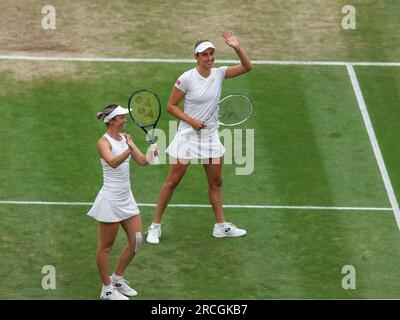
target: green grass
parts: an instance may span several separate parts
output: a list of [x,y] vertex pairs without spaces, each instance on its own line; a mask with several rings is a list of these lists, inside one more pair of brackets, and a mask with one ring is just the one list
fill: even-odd
[[[258,204],[269,203],[276,204],[323,205],[386,206],[387,202],[382,182],[345,69],[341,67],[303,67],[257,66],[252,73],[241,78],[225,81],[224,94],[238,91],[246,93],[253,98],[255,105],[254,118],[244,126],[255,130],[255,173],[248,176],[235,176],[235,165],[227,165],[225,169],[225,203]],[[150,86],[159,92],[164,106],[169,95],[172,81],[190,65],[146,64],[83,64],[78,68],[87,69],[81,80],[55,79],[44,78],[37,81],[37,85],[17,94],[3,97],[3,108],[11,108],[12,112],[6,113],[4,121],[11,124],[17,119],[18,125],[3,126],[0,131],[5,140],[9,142],[9,152],[1,155],[4,164],[1,169],[5,178],[0,183],[3,199],[33,199],[53,201],[91,201],[101,186],[100,166],[95,143],[104,131],[104,125],[95,119],[94,115],[106,105],[113,102],[126,104],[130,92],[135,88]],[[156,202],[158,189],[166,175],[166,166],[144,168],[134,167],[132,171],[135,193],[141,202]],[[176,193],[174,200],[178,202],[197,203],[199,198],[207,199],[206,183],[201,166],[192,166],[182,183],[182,189],[192,192]],[[146,145],[142,131],[131,125],[128,129],[133,133],[134,139],[143,150]],[[160,128],[168,131],[168,121],[173,118],[163,110]],[[157,192],[140,186],[144,181],[153,182]],[[247,194],[237,188],[238,184],[248,185]],[[146,74],[153,74],[157,71],[157,77],[147,78]],[[9,155],[16,155],[16,159],[10,159]],[[192,180],[198,180],[198,184],[193,184]],[[364,175],[366,168],[370,175]],[[104,76],[98,77],[100,71]]]
[[[341,212],[325,211],[303,212],[276,210],[243,213],[239,210],[231,210],[230,215],[236,222],[251,231],[244,239],[214,239],[210,236],[212,221],[210,210],[193,209],[188,212],[184,209],[168,209],[165,221],[164,235],[162,245],[156,246],[144,245],[125,275],[140,293],[137,299],[257,299],[280,298],[398,298],[399,287],[396,281],[400,274],[396,265],[400,258],[398,229],[394,228],[390,213]],[[8,289],[3,292],[1,299],[96,299],[99,293],[97,269],[94,262],[97,237],[97,225],[84,215],[87,207],[23,206],[6,205],[0,207],[3,228],[8,232],[2,238],[0,247],[3,252],[0,273]],[[357,269],[357,290],[347,292],[341,288],[341,267],[349,263]],[[41,267],[49,264],[55,266],[57,274],[57,290],[43,290],[41,286]],[[125,241],[122,231],[113,249],[111,266],[115,266],[115,260]],[[152,210],[142,209],[144,223],[150,223]],[[190,226],[187,222],[186,215],[190,215]],[[33,217],[37,223],[27,223]]]
[[[138,299],[354,298],[398,298],[399,232],[392,213],[388,211],[373,212],[253,209],[225,209],[227,218],[248,231],[249,235],[241,239],[215,239],[211,237],[213,216],[210,208],[168,208],[164,220],[162,242],[160,246],[145,245],[128,269],[126,276],[140,292]],[[249,204],[390,207],[378,168],[345,67],[275,66],[256,66],[253,72],[240,78],[224,81],[224,94],[240,91],[252,96],[255,106],[254,117],[241,128],[255,128],[255,171],[249,176],[235,176],[235,165],[224,165],[224,204]],[[30,80],[16,80],[10,72],[0,75],[2,85],[0,111],[2,115],[0,166],[0,200],[93,201],[102,183],[101,168],[95,146],[105,127],[93,116],[108,103],[126,104],[129,95],[135,88],[151,87],[159,93],[164,107],[175,78],[192,66],[187,64],[170,64],[76,63],[76,72],[62,77],[43,76]],[[100,281],[95,263],[97,236],[97,222],[86,216],[89,206],[66,206],[4,205],[0,206],[1,232],[0,250],[2,254],[0,273],[7,288],[0,296],[4,299],[98,299]],[[396,69],[380,69],[356,68],[371,114],[396,191],[400,182],[397,168],[396,121],[399,79]],[[143,168],[132,165],[131,169],[133,190],[138,203],[155,203],[161,185],[167,175],[167,165]],[[192,165],[172,198],[174,203],[208,203],[206,178],[201,165]],[[58,290],[46,291],[41,288],[41,268],[48,264],[56,266]],[[357,269],[357,290],[349,291],[341,289],[342,267],[349,264]],[[143,132],[132,125],[128,129],[142,150],[146,147]],[[112,252],[112,266],[125,241],[122,231]],[[142,207],[142,217],[145,227],[151,222],[154,208]],[[159,127],[166,130],[172,117],[164,112]]]
[[[248,235],[240,239],[214,239],[211,235],[214,219],[210,208],[170,208],[165,213],[161,246],[145,245],[127,270],[126,277],[140,293],[136,299],[263,299],[286,298],[399,298],[400,234],[392,211],[293,210],[274,209],[225,209],[227,219],[248,230]],[[13,1],[5,0],[2,9],[0,44],[2,54],[67,55],[125,57],[192,58],[192,44],[199,38],[211,39],[217,46],[217,58],[236,58],[234,52],[223,43],[220,33],[224,28],[233,29],[251,59],[276,60],[399,61],[400,1],[353,0],[357,11],[357,30],[344,30],[340,27],[341,9],[348,1],[230,1],[214,1],[212,10],[202,3],[159,0],[139,3],[127,0],[105,1],[52,1],[57,11],[57,31],[44,31],[40,26],[40,10],[43,4],[35,1],[21,5]],[[224,82],[223,94],[242,92],[250,96],[255,104],[254,117],[240,128],[255,129],[255,166],[252,175],[235,175],[236,164],[225,164],[223,190],[225,204],[380,207],[391,208],[345,66],[307,66],[257,65],[250,74]],[[0,61],[0,200],[83,202],[93,202],[102,184],[101,167],[95,143],[106,128],[94,115],[110,103],[126,104],[131,91],[148,86],[159,93],[164,107],[175,79],[192,64]],[[95,262],[98,223],[86,216],[90,206],[0,205],[0,273],[3,283],[0,299],[97,299],[101,285]],[[356,71],[396,196],[400,201],[400,159],[399,134],[400,76],[398,68],[354,67]],[[131,179],[135,198],[140,203],[155,203],[168,169],[167,165],[142,168],[131,163]],[[203,168],[192,164],[174,195],[172,203],[208,204],[207,184]],[[42,290],[43,265],[54,265],[57,273],[57,290]],[[346,264],[356,267],[357,290],[342,290],[342,270]],[[112,269],[126,240],[121,229],[112,252],[111,261]],[[142,131],[130,123],[128,129],[142,151],[147,147]],[[151,223],[154,207],[141,207],[142,218],[145,228]],[[167,132],[172,118],[164,109],[159,127]]]
[[356,68],[357,74],[363,94],[380,147],[393,187],[397,196],[398,202],[400,199],[398,190],[400,190],[400,173],[398,165],[400,161],[400,145],[398,140],[400,109],[399,105],[400,99],[400,68],[364,68]]
[[[22,4],[11,0],[2,0],[3,19],[0,20],[0,51],[6,53],[10,52],[40,55],[73,55],[88,56],[192,58],[193,46],[198,39],[209,39],[215,43],[220,58],[236,58],[234,51],[224,44],[221,33],[226,28],[232,29],[239,37],[242,45],[253,59],[288,60],[307,60],[386,61],[398,60],[400,49],[398,45],[400,37],[397,31],[400,26],[400,2],[396,0],[354,0],[350,2],[343,0],[291,0],[287,1],[273,0],[230,1],[218,0],[209,5],[199,2],[191,2],[180,0],[157,0],[147,1],[115,0],[111,2],[102,0],[71,1],[53,0],[52,4],[57,10],[57,30],[42,30],[40,11],[43,5],[42,1],[34,0]],[[341,21],[344,16],[341,12],[343,7],[350,4],[356,8],[357,30],[342,30]]]

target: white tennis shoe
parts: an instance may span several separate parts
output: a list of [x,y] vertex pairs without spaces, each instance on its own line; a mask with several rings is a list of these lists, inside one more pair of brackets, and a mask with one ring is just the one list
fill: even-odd
[[151,244],[159,244],[159,239],[161,235],[161,224],[158,224],[156,225],[152,223],[150,227],[148,228],[148,232],[147,236],[146,241]]
[[213,236],[217,238],[230,237],[239,237],[244,236],[248,233],[247,232],[246,230],[237,228],[234,224],[227,222],[226,221],[223,227],[218,226],[218,224],[214,224]]
[[101,294],[100,295],[100,299],[105,300],[128,300],[130,299],[126,296],[122,294],[114,287],[113,286],[111,290],[102,290]]
[[136,296],[138,294],[137,291],[130,287],[128,281],[124,279],[122,279],[118,281],[113,280],[113,279],[114,278],[110,277],[113,287],[121,294],[125,296],[132,297]]

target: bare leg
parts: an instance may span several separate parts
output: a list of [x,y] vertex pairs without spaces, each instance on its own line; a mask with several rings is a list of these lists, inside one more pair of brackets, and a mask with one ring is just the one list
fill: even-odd
[[155,215],[153,222],[157,224],[161,223],[162,216],[171,198],[176,187],[179,183],[184,175],[189,164],[190,163],[182,163],[177,160],[175,164],[171,164],[166,182],[165,182],[160,191]]
[[213,209],[215,217],[217,223],[221,223],[225,222],[222,206],[222,158],[218,161],[212,161],[210,160],[208,164],[204,164],[205,171],[207,176],[209,189],[209,199]]
[[141,216],[137,215],[120,222],[127,236],[128,240],[128,244],[123,248],[119,257],[117,266],[114,273],[118,276],[123,276],[124,273],[127,267],[134,257],[136,253],[135,251],[136,245],[136,232],[143,234],[143,229],[142,227]]
[[120,223],[106,223],[100,222],[99,229],[99,240],[97,253],[96,257],[96,261],[101,278],[104,285],[110,285],[109,259],[109,255],[117,234],[119,227]]

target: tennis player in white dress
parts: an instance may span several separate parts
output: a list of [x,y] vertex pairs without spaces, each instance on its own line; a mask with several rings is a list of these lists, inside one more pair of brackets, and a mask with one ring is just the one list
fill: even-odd
[[[129,286],[127,281],[123,277],[125,270],[141,246],[143,233],[140,212],[131,190],[129,164],[129,160],[134,159],[139,165],[146,166],[159,151],[149,152],[146,157],[135,145],[129,135],[124,133],[124,127],[127,120],[125,116],[129,111],[118,105],[110,105],[104,111],[97,114],[97,118],[107,124],[107,131],[99,140],[97,145],[103,170],[103,184],[88,215],[99,221],[99,240],[96,258],[97,264],[103,284],[100,296],[101,299],[110,300],[128,300],[128,297],[136,296],[137,292]],[[114,273],[110,277],[109,266],[109,254],[115,240],[120,224],[123,228],[128,238],[128,243],[122,250]]]
[[[252,64],[233,33],[225,30],[222,35],[226,44],[235,50],[240,60],[240,64],[234,66],[214,68],[215,54],[215,47],[209,40],[199,40],[195,45],[195,57],[197,61],[197,66],[182,74],[175,83],[166,110],[181,121],[176,135],[166,151],[175,160],[170,166],[167,179],[160,191],[155,216],[149,229],[146,241],[152,244],[158,244],[161,233],[161,220],[163,213],[169,202],[176,187],[184,175],[191,159],[202,159],[208,181],[209,199],[213,209],[216,221],[213,230],[213,236],[218,238],[225,237],[236,237],[243,236],[248,232],[238,228],[233,224],[225,221],[222,205],[222,158],[225,150],[219,139],[218,128],[218,123],[205,123],[204,121],[220,100],[223,79],[236,77],[252,70]],[[178,105],[183,100],[184,102],[184,112]]]

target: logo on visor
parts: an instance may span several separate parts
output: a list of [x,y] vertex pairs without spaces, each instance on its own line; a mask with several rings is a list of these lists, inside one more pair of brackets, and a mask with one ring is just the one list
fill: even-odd
[[176,84],[179,85],[180,85],[181,81],[178,79],[177,81],[176,79]]

